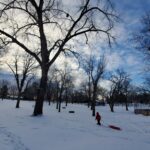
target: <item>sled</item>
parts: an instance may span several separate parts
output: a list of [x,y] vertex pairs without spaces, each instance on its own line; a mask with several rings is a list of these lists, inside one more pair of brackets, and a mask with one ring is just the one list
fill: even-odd
[[109,125],[108,127],[113,129],[116,130],[121,130],[121,128],[113,125]]
[[[104,125],[104,124],[102,124],[98,126],[101,126],[106,128],[110,128],[115,130],[119,130],[119,131],[122,130],[121,128],[113,125]],[[98,124],[97,124],[98,125]]]

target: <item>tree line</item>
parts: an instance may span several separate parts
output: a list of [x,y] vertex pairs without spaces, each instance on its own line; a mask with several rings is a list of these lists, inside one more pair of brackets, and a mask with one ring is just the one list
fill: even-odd
[[[61,107],[62,101],[67,107],[68,103],[83,103],[90,107],[92,111],[92,115],[95,116],[95,108],[98,102],[105,104],[109,104],[111,112],[114,112],[114,106],[117,104],[124,104],[127,111],[128,109],[128,105],[136,102],[141,103],[149,103],[150,94],[146,91],[146,87],[135,87],[131,84],[131,80],[129,75],[122,69],[118,69],[110,74],[107,73],[106,66],[106,60],[103,54],[98,60],[91,59],[95,57],[90,57],[84,61],[83,60],[82,68],[85,73],[84,79],[77,89],[75,83],[75,79],[73,76],[73,72],[66,61],[60,69],[55,66],[52,67],[48,74],[47,90],[44,97],[44,101],[47,101],[49,105],[52,103],[56,103],[56,109],[58,109],[58,112],[61,112],[62,105]],[[18,74],[16,79],[16,73],[12,72],[14,76],[15,81],[16,84],[14,85],[6,80],[1,80],[0,96],[2,100],[8,98],[13,99],[17,99],[16,108],[20,108],[20,100],[37,101],[37,94],[39,90],[40,79],[34,75],[32,69],[28,72],[29,76],[22,71],[21,70],[22,74]],[[102,80],[106,80],[110,82],[110,89],[106,89],[100,85]],[[16,56],[14,65],[10,65],[11,70],[16,70],[17,65],[16,64]],[[20,91],[20,86],[18,86],[18,83],[22,83],[22,88]],[[26,68],[24,67],[21,69],[23,70]],[[24,79],[23,84],[21,81]],[[101,99],[98,97],[101,96]]]

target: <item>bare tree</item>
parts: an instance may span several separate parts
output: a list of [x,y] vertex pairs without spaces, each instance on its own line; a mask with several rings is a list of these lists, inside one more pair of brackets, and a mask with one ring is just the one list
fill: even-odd
[[64,92],[66,91],[67,92],[67,90],[69,87],[72,80],[71,73],[71,71],[69,67],[67,62],[64,62],[64,64],[63,69],[59,69],[58,71],[59,79],[59,89],[58,104],[58,112],[62,111],[61,110],[62,96],[66,94],[68,94]]
[[83,68],[88,77],[88,106],[89,108],[92,101],[92,96],[91,98],[92,94],[92,88],[91,77],[91,73],[92,65],[91,67],[92,63],[91,58],[92,60],[91,55],[89,59],[85,59],[85,62],[83,64]]
[[98,86],[99,82],[103,75],[105,70],[106,64],[105,56],[104,55],[99,57],[100,58],[96,58],[96,56],[92,56],[92,54],[89,59],[90,60],[87,60],[83,66],[84,66],[83,68],[87,74],[88,76],[88,92],[89,102],[87,103],[91,103],[92,115],[95,116],[95,105],[98,92]]
[[105,72],[106,62],[104,55],[102,56],[96,61],[94,57],[92,57],[91,62],[91,71],[92,87],[93,87],[92,92],[92,116],[95,116],[95,105],[97,96],[98,88],[98,84],[104,73]]
[[48,1],[40,0],[2,0],[0,3],[0,43],[6,46],[16,45],[28,53],[37,60],[40,66],[41,70],[41,80],[33,115],[41,115],[43,112],[43,103],[47,85],[47,76],[49,68],[62,53],[70,52],[75,55],[75,51],[73,49],[73,44],[72,40],[80,36],[86,39],[81,41],[88,43],[89,34],[102,35],[108,39],[109,45],[113,38],[111,32],[114,26],[114,22],[115,22],[117,18],[112,4],[109,0],[97,0],[93,2],[92,0],[81,0],[78,7],[72,7],[69,11],[69,8],[65,5],[63,5],[64,0],[46,0]]
[[109,97],[108,102],[112,113],[113,111],[114,113],[114,104],[118,101],[124,102],[126,106],[126,110],[128,110],[128,103],[127,99],[129,91],[130,81],[131,81],[128,74],[122,69],[117,69],[116,71],[111,77],[110,81],[112,82],[111,89],[109,95]]
[[21,56],[17,54],[15,54],[14,61],[14,65],[10,64],[7,63],[7,64],[11,70],[15,78],[17,86],[18,91],[18,95],[17,99],[16,108],[19,108],[21,95],[24,89],[27,88],[28,85],[31,80],[32,80],[33,76],[31,75],[31,71],[36,68],[35,66],[35,62],[31,56],[27,54],[23,55],[23,63],[21,68],[19,65]]

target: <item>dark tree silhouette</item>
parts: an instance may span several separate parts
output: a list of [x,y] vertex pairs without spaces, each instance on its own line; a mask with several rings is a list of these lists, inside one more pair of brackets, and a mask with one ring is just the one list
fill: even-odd
[[[23,90],[26,89],[30,81],[32,80],[33,76],[32,74],[31,76],[31,72],[36,68],[35,66],[35,62],[31,56],[27,54],[23,55],[23,58],[21,58],[21,56],[17,54],[15,54],[13,65],[12,64],[8,64],[7,62],[7,64],[11,70],[13,74],[16,81],[16,83],[18,91],[18,95],[17,99],[16,108],[19,108],[20,104],[20,100]],[[24,59],[22,60],[23,64],[22,68],[20,70],[19,62],[20,64],[20,59]]]
[[93,57],[92,56],[91,63],[91,71],[92,87],[92,116],[95,116],[95,107],[97,95],[98,89],[98,84],[100,80],[100,78],[101,80],[105,71],[106,63],[105,57],[103,56],[102,56],[97,60]]
[[117,102],[121,102],[126,104],[126,110],[128,110],[128,103],[127,98],[129,90],[130,80],[129,75],[122,69],[117,69],[113,75],[111,77],[110,81],[112,82],[111,89],[109,95],[108,103],[109,103],[110,108],[111,112],[114,112],[114,104]]
[[92,115],[95,116],[95,105],[98,92],[98,86],[99,82],[103,75],[105,70],[106,64],[105,56],[104,55],[97,58],[95,57],[97,56],[90,56],[89,60],[87,59],[83,68],[87,74],[88,76],[88,91],[89,101],[91,101]]
[[92,68],[91,64],[92,66],[91,61],[91,55],[89,59],[85,59],[85,61],[83,63],[83,69],[87,75],[88,77],[88,91],[87,89],[88,93],[88,106],[89,108],[92,101],[92,89],[91,76],[91,68]]
[[36,59],[40,66],[41,70],[41,79],[39,89],[33,115],[35,116],[43,114],[43,105],[44,97],[46,93],[47,81],[47,77],[49,68],[61,54],[69,52],[75,55],[75,52],[73,48],[73,44],[72,40],[78,37],[83,38],[82,42],[88,42],[89,35],[96,34],[92,37],[99,35],[106,36],[110,45],[113,38],[111,32],[114,26],[114,22],[115,22],[117,18],[115,14],[113,6],[110,0],[97,0],[93,2],[92,0],[82,0],[78,7],[74,7],[70,9],[65,5],[63,7],[63,1],[57,0],[46,0],[48,1],[40,0],[5,0],[0,2],[0,34],[1,44],[8,46],[16,45],[31,55]]
[[67,98],[67,92],[69,92],[69,88],[73,85],[71,84],[72,82],[71,70],[67,62],[64,62],[63,67],[62,65],[61,69],[56,69],[56,80],[54,81],[57,81],[58,94],[57,105],[58,112],[62,111],[61,110],[61,104],[64,96],[65,97]]

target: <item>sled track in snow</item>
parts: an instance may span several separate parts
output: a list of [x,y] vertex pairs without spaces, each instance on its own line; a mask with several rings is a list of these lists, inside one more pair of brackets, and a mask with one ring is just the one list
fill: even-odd
[[0,144],[1,142],[4,146],[5,145],[10,147],[5,149],[14,150],[31,150],[25,146],[21,141],[20,138],[15,135],[7,130],[5,127],[0,127]]

